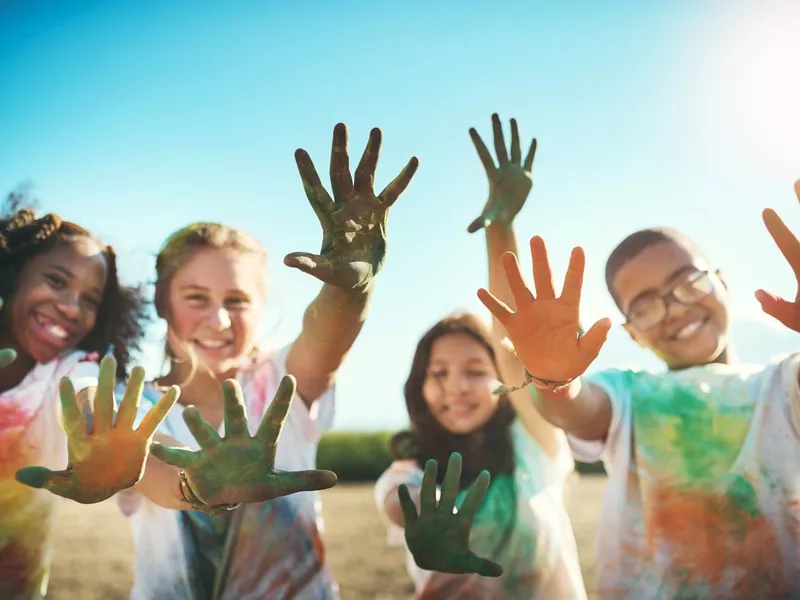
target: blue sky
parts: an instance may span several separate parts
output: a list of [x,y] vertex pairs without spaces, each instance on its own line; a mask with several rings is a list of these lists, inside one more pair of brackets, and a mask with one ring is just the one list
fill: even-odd
[[[357,161],[372,126],[382,127],[385,140],[375,185],[383,187],[413,154],[421,158],[418,175],[390,213],[388,258],[367,324],[340,375],[336,426],[341,429],[396,427],[406,422],[401,392],[418,336],[433,322],[457,308],[485,312],[474,293],[487,280],[483,238],[465,231],[484,203],[488,185],[466,131],[473,125],[489,140],[491,112],[518,119],[524,139],[538,138],[534,190],[516,224],[521,240],[543,234],[557,273],[563,273],[571,247],[581,243],[588,254],[583,306],[586,321],[616,314],[601,277],[605,258],[616,243],[633,230],[650,225],[675,225],[698,240],[728,279],[736,307],[735,337],[743,358],[760,361],[797,347],[796,337],[762,318],[751,292],[760,286],[793,296],[796,282],[759,220],[762,207],[773,206],[800,232],[800,211],[791,188],[800,175],[800,5],[790,0],[754,3],[730,1],[591,2],[318,2],[54,1],[2,2],[0,7],[0,193],[29,178],[46,208],[95,230],[120,248],[125,278],[132,282],[152,279],[154,254],[167,234],[190,221],[210,219],[244,227],[262,240],[270,255],[271,300],[265,334],[273,345],[290,342],[299,330],[303,311],[320,287],[315,279],[281,265],[289,251],[318,251],[322,232],[304,195],[292,154],[297,147],[307,148],[321,173],[327,172],[332,127],[341,120],[349,125],[351,156]],[[659,367],[617,328],[593,368],[626,365]],[[159,364],[161,326],[155,325],[144,361],[153,373]]]

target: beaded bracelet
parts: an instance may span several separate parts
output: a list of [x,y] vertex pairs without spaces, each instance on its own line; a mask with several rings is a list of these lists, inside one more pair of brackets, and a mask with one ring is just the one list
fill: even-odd
[[[554,393],[561,391],[570,385],[575,379],[574,377],[564,381],[557,381],[540,378],[532,374],[523,366],[524,379],[522,383],[516,386],[501,385],[492,391],[494,395],[505,395],[525,388],[531,385],[540,389],[546,389]],[[501,340],[501,345],[511,352],[517,357],[517,354],[512,342],[506,337]],[[579,327],[578,334],[580,338],[584,333],[583,329]]]
[[199,511],[209,515],[216,516],[228,513],[239,507],[240,503],[231,504],[208,505],[200,499],[190,486],[185,471],[182,469],[178,471],[179,479],[179,487],[182,500],[188,504],[194,510]]

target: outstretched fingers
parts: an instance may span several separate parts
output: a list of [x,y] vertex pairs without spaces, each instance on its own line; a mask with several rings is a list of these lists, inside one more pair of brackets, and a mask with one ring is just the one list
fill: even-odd
[[419,518],[417,512],[416,507],[410,495],[408,488],[405,484],[401,484],[398,488],[398,498],[404,517],[404,526],[407,529],[415,524]]
[[582,288],[585,264],[585,256],[582,248],[577,247],[572,250],[562,291],[561,298],[569,305],[577,308],[580,304],[580,297]]
[[88,437],[85,420],[79,407],[76,393],[73,385],[70,379],[65,377],[60,382],[59,387],[63,426],[68,439],[73,443],[78,443],[87,441]]
[[521,150],[520,139],[517,121],[513,117],[510,121],[511,127],[511,152],[510,158],[511,162],[518,165],[521,164]]
[[481,557],[470,551],[466,558],[465,571],[469,573],[474,573],[486,577],[500,577],[503,573],[502,565]]
[[488,177],[492,180],[497,170],[490,152],[475,128],[470,128],[469,133],[477,152],[480,160],[484,167]]
[[768,231],[792,269],[797,279],[800,280],[800,242],[797,238],[785,224],[777,213],[771,209],[765,209],[763,212],[763,219]]
[[551,299],[555,298],[555,294],[552,275],[545,243],[543,239],[538,236],[534,236],[530,242],[530,246],[534,284],[537,297],[543,299]]
[[330,213],[334,207],[333,201],[328,193],[322,184],[315,167],[310,157],[306,151],[302,149],[298,149],[295,153],[295,159],[305,192],[310,204],[318,216]]
[[509,162],[501,122],[498,114],[496,113],[492,115],[492,124],[495,150],[497,154],[499,166],[501,167],[505,165]]
[[437,501],[437,477],[438,465],[435,459],[429,459],[426,463],[423,475],[423,479],[420,491],[420,515],[431,515],[436,511]]
[[514,311],[509,308],[505,303],[495,297],[492,293],[482,287],[477,293],[479,299],[484,305],[500,323],[506,326],[510,320],[514,315]]
[[378,197],[387,207],[391,207],[406,189],[417,170],[419,165],[419,161],[417,157],[412,157],[400,173],[381,192]]
[[534,138],[531,143],[523,165],[524,170],[531,172],[532,170],[537,147],[537,140]]
[[294,493],[310,491],[318,491],[331,488],[338,482],[338,477],[334,472],[325,470],[305,470],[307,471],[288,472],[280,473],[278,477],[278,490],[281,496],[289,495]]
[[757,290],[755,296],[761,306],[764,313],[776,319],[783,324],[793,329],[797,327],[796,321],[797,302],[791,302],[781,297],[764,290]]
[[192,468],[200,457],[200,453],[178,448],[174,448],[163,445],[157,442],[153,442],[150,446],[150,454],[163,463],[182,469],[188,469]]
[[109,431],[112,427],[114,408],[114,390],[116,383],[116,369],[117,365],[116,361],[112,355],[107,355],[102,360],[100,366],[98,380],[98,386],[94,396],[94,403],[92,432],[100,434]]
[[353,181],[349,166],[348,143],[348,136],[346,124],[338,123],[334,128],[330,166],[330,171],[331,185],[335,202],[341,203],[348,199],[353,195],[354,191]]
[[206,450],[212,449],[219,445],[222,441],[218,433],[201,415],[198,409],[194,406],[188,406],[183,413],[183,417],[186,424],[201,449]]
[[140,366],[136,366],[132,370],[122,399],[120,403],[116,420],[116,428],[132,429],[137,415],[145,383],[145,370]]
[[452,515],[460,487],[460,481],[462,469],[462,456],[458,453],[452,453],[449,458],[447,469],[443,481],[438,507],[438,509]]
[[612,324],[609,318],[603,318],[594,323],[584,336],[580,337],[578,343],[579,351],[581,358],[581,372],[584,372],[588,367],[597,357],[602,347],[606,341]]
[[144,417],[137,430],[148,438],[152,437],[160,424],[161,424],[177,401],[180,395],[180,388],[176,385],[170,387],[159,400],[154,407],[152,407]]
[[0,368],[6,367],[10,364],[15,360],[17,356],[16,352],[12,349],[8,348],[0,349]]
[[509,287],[515,304],[518,311],[523,306],[531,303],[534,299],[534,295],[525,283],[523,279],[518,261],[516,255],[512,252],[505,252],[501,258],[502,263]]
[[291,375],[287,375],[282,378],[277,391],[271,403],[265,412],[257,432],[255,438],[274,447],[276,447],[293,398],[296,390],[296,379]]
[[225,434],[226,438],[241,438],[249,435],[248,431],[246,410],[242,393],[241,387],[235,379],[230,379],[223,382],[222,386],[224,409],[223,417],[225,429]]
[[370,133],[366,148],[358,165],[355,172],[355,189],[360,193],[372,195],[374,192],[374,177],[379,158],[382,136],[382,131],[378,128],[373,128]]
[[481,504],[487,492],[491,479],[490,474],[486,471],[482,471],[478,476],[473,484],[470,488],[458,512],[458,517],[471,523]]

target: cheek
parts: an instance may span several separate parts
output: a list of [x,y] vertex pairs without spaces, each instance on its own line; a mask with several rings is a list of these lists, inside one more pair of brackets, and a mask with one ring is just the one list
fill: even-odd
[[434,380],[430,379],[426,379],[422,387],[422,395],[424,400],[430,409],[435,412],[435,409],[441,404],[442,394],[441,386]]
[[179,307],[173,311],[172,309],[168,325],[178,340],[185,341],[191,339],[203,322],[203,313],[188,307]]
[[231,324],[235,334],[236,338],[240,345],[245,346],[252,346],[258,334],[260,323],[259,313],[252,311],[247,311],[231,314]]

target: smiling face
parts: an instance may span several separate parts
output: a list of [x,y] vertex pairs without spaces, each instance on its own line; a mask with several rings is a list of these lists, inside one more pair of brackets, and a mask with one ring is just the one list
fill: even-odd
[[26,262],[21,271],[9,308],[10,334],[15,348],[40,363],[50,362],[65,350],[78,346],[94,328],[108,273],[108,265],[102,248],[89,238],[79,237],[73,240],[60,242],[48,251],[36,255]]
[[218,378],[225,378],[238,368],[254,347],[263,309],[262,265],[255,255],[228,248],[224,249],[204,248],[196,251],[176,270],[169,284],[168,345],[176,358],[188,361],[194,360]]
[[[729,297],[723,282],[710,268],[705,259],[695,255],[679,244],[665,241],[648,246],[621,266],[614,277],[612,290],[623,312],[629,320],[625,327],[633,339],[642,346],[650,349],[665,362],[669,368],[675,369],[711,363],[721,359],[729,343]],[[666,312],[660,322],[645,328],[637,326],[637,318],[660,306],[662,310],[666,300]]]
[[422,394],[430,412],[440,425],[452,433],[467,434],[484,426],[492,417],[497,407],[498,401],[491,391],[498,385],[498,374],[488,350],[470,335],[462,333],[450,333],[440,337],[433,343],[426,376],[422,388]]

